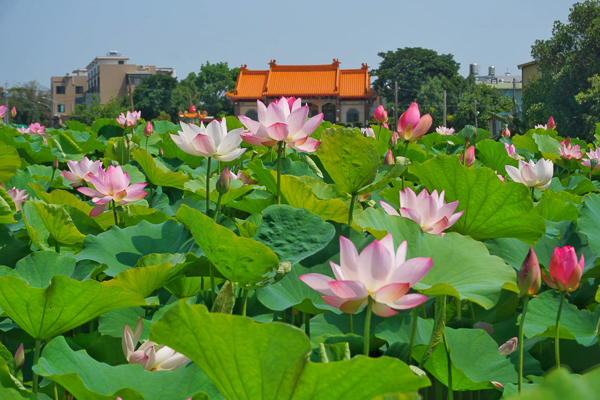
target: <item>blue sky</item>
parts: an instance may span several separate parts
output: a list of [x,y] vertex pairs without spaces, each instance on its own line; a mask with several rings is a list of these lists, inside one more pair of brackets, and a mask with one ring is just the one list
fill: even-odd
[[433,49],[440,53],[452,53],[461,65],[461,74],[467,75],[469,62],[478,62],[481,73],[494,64],[498,75],[508,70],[514,74],[519,73],[516,65],[531,60],[530,49],[535,40],[549,38],[554,20],[566,21],[572,2],[567,0],[505,0],[501,1],[435,0],[357,1],[353,0],[253,1],[149,0],[145,1],[113,0],[0,0],[0,85],[7,81],[10,85],[35,79],[48,87],[52,75],[60,75],[86,65],[96,56],[115,49],[130,59],[130,63],[176,68],[178,77],[183,79],[189,72],[198,71],[201,63],[227,61],[231,67],[247,64],[250,69],[266,69],[269,60],[276,59],[279,64],[326,64],[338,57],[342,68],[358,68],[364,62],[375,68],[379,63],[378,52],[409,46],[416,46]]

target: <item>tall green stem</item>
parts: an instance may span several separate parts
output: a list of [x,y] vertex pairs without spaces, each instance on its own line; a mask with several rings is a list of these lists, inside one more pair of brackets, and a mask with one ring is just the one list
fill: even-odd
[[148,141],[149,137],[147,135],[146,137],[145,144],[145,149],[147,153],[148,147]]
[[460,298],[458,297],[455,298],[456,316],[456,318],[459,322],[462,318],[462,302]]
[[304,317],[305,333],[308,337],[310,339],[311,332],[310,329],[310,314],[308,313],[304,313]]
[[248,290],[244,289],[242,289],[243,293],[242,306],[242,316],[246,317],[247,304],[248,294]]
[[[33,366],[37,365],[39,360],[41,344],[41,340],[40,339],[36,339],[35,345],[34,354]],[[33,391],[37,396],[38,388],[38,377],[37,372],[33,371]]]
[[281,204],[281,193],[280,189],[281,179],[281,156],[283,145],[283,141],[279,141],[278,143],[277,158],[277,204]]
[[380,122],[379,127],[379,128],[377,136],[377,141],[380,141],[381,136],[381,132],[382,126]]
[[368,303],[366,311],[365,321],[364,334],[364,349],[363,354],[368,357],[369,356],[370,342],[369,344],[370,338],[370,325],[372,312],[373,302],[372,298],[369,295],[368,299]]
[[353,333],[353,314],[348,314],[348,331],[349,333]]
[[523,300],[523,309],[520,322],[518,343],[519,347],[519,359],[518,382],[518,388],[519,394],[522,390],[523,380],[523,369],[524,347],[524,324],[529,300],[529,296],[525,296]]
[[206,215],[208,215],[210,208],[210,185],[211,167],[211,163],[212,157],[208,157],[207,169],[206,178]]
[[559,307],[557,314],[556,323],[555,346],[556,368],[560,369],[561,365],[560,364],[560,353],[559,349],[560,331],[560,319],[566,292],[562,292],[561,295]]
[[405,144],[404,152],[403,153],[403,157],[406,157],[407,152],[408,148],[410,142],[408,141],[406,141]]
[[51,188],[52,183],[54,178],[55,172],[56,171],[53,167],[53,169],[50,182],[46,191],[47,192],[49,193]]
[[221,208],[221,202],[223,194],[221,193],[219,193],[218,199],[217,201],[216,208],[214,216],[214,220],[216,221],[217,217],[220,212]]
[[410,364],[412,359],[412,354],[414,342],[414,340],[417,328],[418,320],[418,315],[419,311],[418,307],[416,307],[411,310],[412,326],[408,352],[407,363]]
[[211,300],[213,305],[215,302],[216,297],[215,288],[214,269],[214,267],[210,261],[209,264],[210,283],[211,287]]
[[112,199],[111,203],[114,216],[115,224],[115,226],[117,226],[119,225],[118,221],[118,217],[116,209],[116,202],[113,200]]
[[452,370],[452,364],[450,354],[450,350],[448,345],[446,335],[444,331],[442,334],[442,338],[444,345],[445,351],[447,356],[448,370],[448,388],[447,399],[449,400],[453,400],[454,396],[453,395]]
[[348,225],[351,226],[352,224],[353,219],[353,215],[354,205],[356,201],[356,194],[352,194],[351,200],[348,217]]

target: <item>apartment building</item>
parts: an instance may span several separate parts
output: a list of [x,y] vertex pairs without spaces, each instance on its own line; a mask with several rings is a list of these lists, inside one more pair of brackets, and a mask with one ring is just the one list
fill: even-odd
[[57,76],[51,77],[51,105],[53,110],[52,115],[64,118],[71,114],[75,111],[76,105],[85,103],[85,92],[87,88],[87,73],[86,69],[78,69],[63,76]]

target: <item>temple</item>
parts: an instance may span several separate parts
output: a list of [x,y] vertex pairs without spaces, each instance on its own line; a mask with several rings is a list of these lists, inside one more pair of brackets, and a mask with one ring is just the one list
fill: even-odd
[[310,106],[310,117],[322,112],[325,120],[334,123],[354,124],[359,123],[365,124],[369,120],[371,107],[377,96],[377,92],[371,91],[370,81],[369,66],[363,63],[361,69],[340,69],[340,60],[334,59],[332,64],[322,65],[278,65],[274,59],[269,64],[270,68],[266,70],[249,70],[246,65],[242,65],[236,84],[235,90],[226,94],[229,99],[233,102],[235,114],[245,116],[257,120],[256,100],[260,99],[267,104],[283,96],[290,97],[302,97],[302,103]]

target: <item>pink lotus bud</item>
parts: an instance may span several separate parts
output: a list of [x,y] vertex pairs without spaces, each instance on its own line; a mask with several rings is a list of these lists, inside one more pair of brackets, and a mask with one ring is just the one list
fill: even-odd
[[509,129],[507,128],[505,128],[502,132],[502,136],[507,139],[511,137],[511,133]]
[[503,344],[498,348],[500,354],[503,355],[508,355],[516,351],[518,346],[518,337],[514,337],[510,339],[505,343]]
[[552,116],[551,116],[548,121],[547,124],[547,128],[550,129],[554,130],[557,126]]
[[229,189],[231,181],[231,179],[235,179],[236,175],[230,172],[227,165],[218,179],[216,184],[216,188],[217,192],[221,194],[225,194]]
[[392,148],[396,147],[398,142],[399,136],[400,135],[396,132],[393,132],[390,138],[389,142],[389,146]]
[[394,156],[391,149],[386,153],[383,163],[383,165],[391,165],[395,164],[395,161]]
[[382,127],[386,127],[384,128],[389,129],[389,127],[387,123],[382,124]]
[[55,159],[53,162],[52,166],[53,170],[58,170],[59,166],[59,162],[58,159]]
[[379,123],[383,123],[387,121],[388,117],[387,112],[383,107],[382,105],[379,105],[374,112],[374,119],[378,121]]
[[12,106],[14,107],[11,110],[11,115],[13,118],[16,117],[17,113],[16,107]]
[[544,280],[548,286],[561,292],[571,292],[577,289],[580,283],[581,278],[583,274],[584,264],[584,258],[583,253],[578,263],[575,249],[571,246],[566,246],[562,248],[556,247],[550,260],[549,271],[549,279],[544,271]]
[[520,269],[518,279],[518,285],[521,295],[535,296],[539,292],[541,285],[541,273],[538,260],[533,248],[530,248],[529,252],[524,261]]
[[146,137],[150,137],[153,133],[153,126],[151,122],[149,121],[148,121],[144,130],[143,133]]
[[490,336],[494,333],[494,329],[492,324],[484,322],[478,322],[473,325],[473,329],[481,329],[487,332]]
[[359,201],[362,202],[366,201],[370,196],[371,194],[371,192],[367,193],[366,193],[358,196]]
[[[468,167],[472,166],[475,160],[475,148],[474,146],[470,146],[465,152],[466,156],[466,161],[464,161],[464,165]],[[463,155],[462,153],[459,157],[461,162],[462,164],[463,162]]]
[[497,174],[498,177],[501,181],[506,182],[505,178],[501,175],[497,173],[497,170],[495,170],[494,173]]
[[421,138],[428,131],[431,126],[433,121],[431,116],[427,114],[421,117],[418,105],[417,103],[413,102],[407,111],[403,113],[398,122],[397,131],[404,141],[408,141],[415,142]]
[[491,381],[492,384],[497,388],[503,388],[503,385],[499,382],[495,381]]
[[25,356],[24,355],[24,347],[22,342],[14,355],[14,365],[15,373],[19,371],[22,367],[24,363]]

